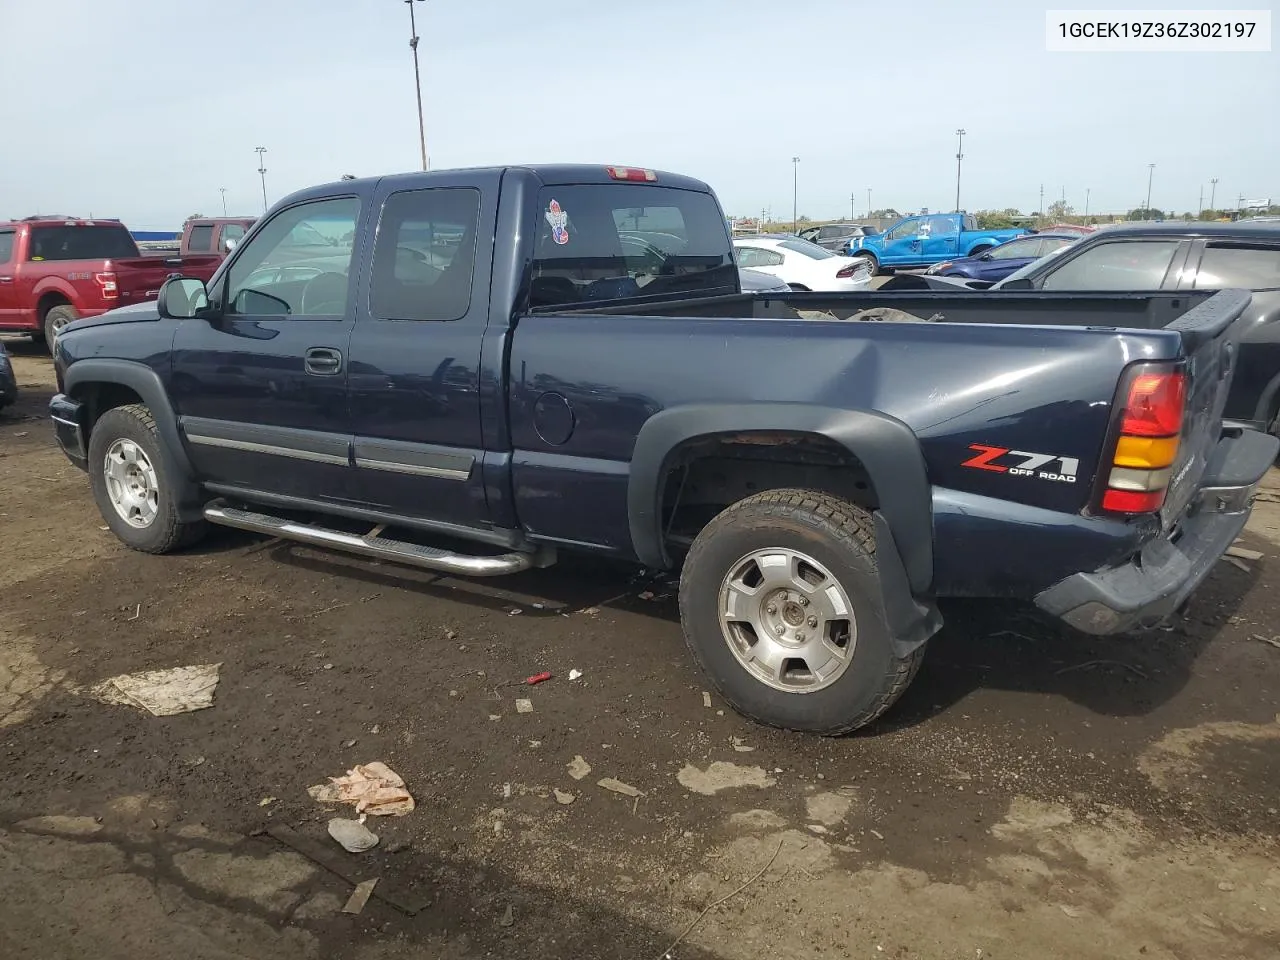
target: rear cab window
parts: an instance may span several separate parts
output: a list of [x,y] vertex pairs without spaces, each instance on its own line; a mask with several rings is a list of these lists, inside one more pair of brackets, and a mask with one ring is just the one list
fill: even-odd
[[481,198],[480,191],[469,187],[441,187],[397,192],[388,197],[382,211],[372,265],[369,310],[374,318],[387,320],[452,321],[466,316],[470,305],[475,266]]
[[15,242],[16,231],[11,230],[0,231],[0,264],[6,264],[12,259]]
[[530,301],[531,308],[662,295],[706,296],[738,292],[737,272],[726,224],[713,197],[707,193],[666,187],[615,183],[543,187],[539,194]]
[[210,224],[195,225],[190,229],[188,239],[188,250],[193,251],[199,251],[206,252],[212,249],[212,243],[214,226]]
[[55,225],[33,225],[30,233],[28,257],[31,261],[98,260],[133,258],[139,256],[137,247],[126,227],[118,224],[59,224]]
[[1280,288],[1280,246],[1264,247],[1253,247],[1231,244],[1212,244],[1205,249],[1196,276],[1195,289],[1214,289],[1235,288],[1259,290]]

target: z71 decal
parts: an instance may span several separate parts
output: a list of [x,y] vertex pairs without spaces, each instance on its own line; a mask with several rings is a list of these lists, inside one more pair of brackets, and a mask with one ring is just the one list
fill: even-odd
[[[960,464],[965,467],[1007,474],[1011,476],[1023,476],[1059,482],[1076,483],[1079,469],[1079,459],[1051,454],[1038,453],[980,444],[970,444],[968,448],[979,453]],[[1043,469],[1051,465],[1055,465],[1055,469]]]

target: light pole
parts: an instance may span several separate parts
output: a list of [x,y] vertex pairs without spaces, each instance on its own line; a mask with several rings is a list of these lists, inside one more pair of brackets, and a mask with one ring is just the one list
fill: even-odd
[[1045,215],[1044,206],[1044,185],[1040,184],[1040,194],[1038,214],[1039,218],[1043,219]]
[[850,198],[851,204],[851,220],[856,219],[856,194],[852,193]]
[[1090,199],[1090,188],[1086,188],[1086,200],[1084,210],[1084,217],[1087,222],[1088,216],[1089,207]]
[[409,9],[411,22],[411,37],[409,43],[413,54],[414,66],[415,86],[419,124],[422,167],[424,171],[429,170],[429,165],[425,140],[425,126],[423,112],[418,50],[419,38],[416,32],[416,23],[414,9],[414,2],[425,2],[425,0],[404,0]]
[[960,213],[961,164],[963,157],[962,148],[963,142],[963,138],[966,132],[963,128],[958,128],[956,132],[958,139],[958,144],[956,156],[957,162],[957,172],[956,191],[955,212]]
[[872,192],[871,188],[867,188],[867,215],[870,219],[872,212],[871,200]]
[[227,215],[227,209],[226,198],[227,188],[221,187],[219,189],[221,194],[223,213],[224,217],[228,216]]
[[793,164],[793,233],[798,232],[798,165],[801,158],[793,156],[792,160]]
[[1152,183],[1154,170],[1156,165],[1153,163],[1148,163],[1149,172],[1148,189],[1145,210],[1149,216],[1151,200]]
[[259,162],[259,166],[258,171],[261,176],[264,213],[266,213],[268,208],[267,195],[265,183],[265,174],[267,171],[265,167],[264,156],[265,152],[267,152],[267,148],[260,146],[255,148],[255,152],[258,154]]
[[1218,182],[1218,178],[1211,178],[1210,182],[1211,184],[1211,194],[1209,208],[1211,211],[1216,210],[1215,205],[1216,186]]

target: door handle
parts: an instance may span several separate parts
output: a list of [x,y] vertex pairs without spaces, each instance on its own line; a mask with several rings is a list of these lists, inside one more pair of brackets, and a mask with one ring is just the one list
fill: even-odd
[[314,347],[306,351],[304,359],[304,366],[307,373],[319,376],[329,376],[339,374],[342,369],[342,355],[340,351],[334,348]]
[[11,276],[0,276],[0,283],[12,283],[14,278]]

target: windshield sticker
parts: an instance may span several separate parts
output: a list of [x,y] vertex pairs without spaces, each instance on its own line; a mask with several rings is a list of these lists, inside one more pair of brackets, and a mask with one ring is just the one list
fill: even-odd
[[552,229],[553,240],[558,245],[566,245],[569,241],[569,234],[567,229],[568,215],[561,208],[557,200],[552,199],[545,216]]

